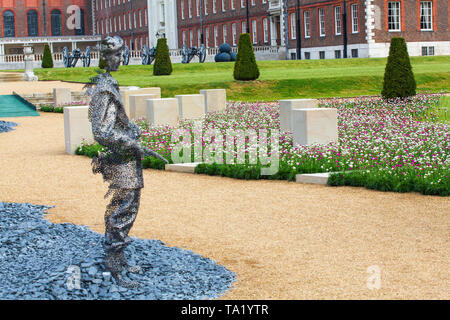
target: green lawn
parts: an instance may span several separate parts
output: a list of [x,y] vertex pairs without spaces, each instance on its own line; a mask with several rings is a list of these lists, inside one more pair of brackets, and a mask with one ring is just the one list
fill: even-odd
[[[130,66],[121,66],[119,71],[114,73],[114,77],[118,80],[120,85],[129,86],[133,85],[142,87],[157,86],[161,87],[163,97],[170,97],[176,94],[184,94],[197,93],[201,89],[216,88],[226,88],[229,100],[258,101],[272,101],[287,98],[310,98],[347,97],[365,95],[375,95],[380,93],[386,60],[385,58],[365,59],[281,61],[258,61],[261,75],[259,80],[251,82],[235,81],[232,76],[234,63],[208,63],[174,64],[172,76],[153,76],[153,66],[134,65]],[[412,57],[411,60],[419,91],[435,92],[448,91],[450,87],[450,56],[439,56],[435,57]],[[59,68],[34,70],[41,80],[62,80],[80,82],[87,82],[89,78],[95,75],[95,67],[86,68],[79,67],[72,69],[65,69]]]

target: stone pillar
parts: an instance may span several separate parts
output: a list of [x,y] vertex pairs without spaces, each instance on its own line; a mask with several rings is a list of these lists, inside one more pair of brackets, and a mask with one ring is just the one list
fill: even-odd
[[25,67],[24,80],[27,81],[37,81],[38,77],[34,75],[33,67],[34,57],[34,51],[32,46],[28,44],[24,44],[24,50],[23,48],[24,54],[24,59]]
[[71,92],[70,88],[53,88],[53,93],[54,107],[58,107],[70,105],[72,101],[71,100]]
[[165,125],[176,126],[180,120],[178,108],[178,100],[174,98],[165,98],[161,99],[150,99],[146,100],[147,104],[147,119],[150,125]]
[[88,143],[94,143],[91,124],[88,118],[88,106],[77,106],[75,107],[68,107],[64,108],[64,123],[65,145],[65,149],[67,154],[74,154],[77,147],[81,145],[82,141],[84,140]]
[[155,94],[133,94],[129,95],[129,118],[132,119],[136,120],[147,117],[147,105],[146,101],[147,99],[151,99],[160,98]]
[[205,113],[208,112],[221,111],[225,109],[226,105],[226,90],[224,89],[203,89],[199,92],[204,96],[205,100]]
[[190,95],[177,95],[175,96],[178,100],[179,115],[181,119],[194,119],[202,117],[205,113],[205,102],[203,94],[192,94]]
[[292,132],[292,110],[296,109],[313,108],[318,108],[318,100],[314,99],[292,99],[288,100],[279,100],[280,106],[280,130],[283,132]]
[[306,146],[314,144],[327,144],[331,142],[337,143],[338,139],[338,133],[337,108],[309,108],[307,109],[296,109],[292,110],[293,122],[292,121],[293,129],[293,141],[294,145],[301,145]]

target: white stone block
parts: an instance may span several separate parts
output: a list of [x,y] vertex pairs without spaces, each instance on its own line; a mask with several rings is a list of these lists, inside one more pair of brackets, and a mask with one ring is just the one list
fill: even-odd
[[326,173],[303,174],[297,174],[296,177],[296,182],[298,183],[317,184],[322,185],[326,185],[329,177],[331,173],[330,172],[326,172]]
[[283,132],[292,132],[292,110],[296,109],[313,108],[318,108],[318,99],[291,99],[289,100],[279,100],[280,106],[280,130]]
[[193,94],[191,95],[177,95],[174,97],[178,99],[178,106],[180,119],[194,119],[202,117],[205,113],[205,102],[203,94]]
[[224,89],[202,89],[204,90],[200,90],[200,94],[204,95],[205,103],[205,113],[207,112],[211,112],[220,111],[224,110],[226,106],[226,90]]
[[64,123],[65,145],[66,153],[70,154],[74,154],[77,147],[81,145],[83,138],[88,143],[93,143],[94,141],[91,124],[88,118],[88,106],[76,106],[72,107],[64,107]]
[[178,107],[178,99],[172,98],[165,98],[161,99],[150,99],[146,100],[147,106],[147,119],[150,125],[165,125],[176,126],[180,119]]
[[200,162],[196,162],[198,163],[190,163],[170,164],[166,164],[165,166],[165,170],[168,171],[178,172],[187,173],[195,173],[195,169],[198,164],[200,164]]
[[152,94],[156,95],[156,99],[161,97],[161,89],[158,87],[141,88],[135,87],[129,87],[127,88],[121,89],[120,92],[122,100],[126,114],[130,117],[130,110],[129,106],[130,104],[129,97],[130,95],[143,94]]
[[71,96],[71,92],[70,88],[53,88],[53,96],[54,106],[57,107],[68,105],[70,105],[72,101]]
[[147,118],[147,110],[146,112],[147,106],[146,101],[147,99],[151,99],[160,98],[155,94],[132,94],[130,95],[129,96],[129,118],[132,119],[137,120],[143,118]]
[[292,117],[293,139],[294,145],[301,145],[324,144],[338,141],[337,114],[337,108],[311,108],[309,109],[296,109],[292,110]]

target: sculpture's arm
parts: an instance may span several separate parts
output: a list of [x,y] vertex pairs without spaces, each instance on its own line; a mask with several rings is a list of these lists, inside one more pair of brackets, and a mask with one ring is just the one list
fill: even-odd
[[112,150],[121,151],[132,153],[137,153],[141,155],[143,154],[143,147],[138,143],[136,138],[130,136],[123,130],[117,129],[115,126],[117,115],[117,104],[120,103],[111,97],[113,96],[106,92],[103,92],[96,100],[91,102],[96,104],[94,105],[95,111],[92,115],[92,129],[94,137],[96,141]]

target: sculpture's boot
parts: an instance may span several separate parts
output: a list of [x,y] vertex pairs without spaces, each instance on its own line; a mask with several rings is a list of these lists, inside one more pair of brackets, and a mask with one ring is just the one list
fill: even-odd
[[140,272],[142,268],[141,267],[137,265],[135,266],[130,266],[126,259],[125,252],[123,251],[121,252],[120,253],[120,257],[121,265],[126,268],[127,271],[133,273],[138,273]]
[[131,281],[127,280],[123,278],[122,274],[123,266],[123,262],[121,258],[121,254],[123,253],[123,249],[119,251],[111,251],[107,252],[105,259],[105,267],[109,270],[119,286],[132,289],[132,288],[136,288],[140,286],[139,282]]

